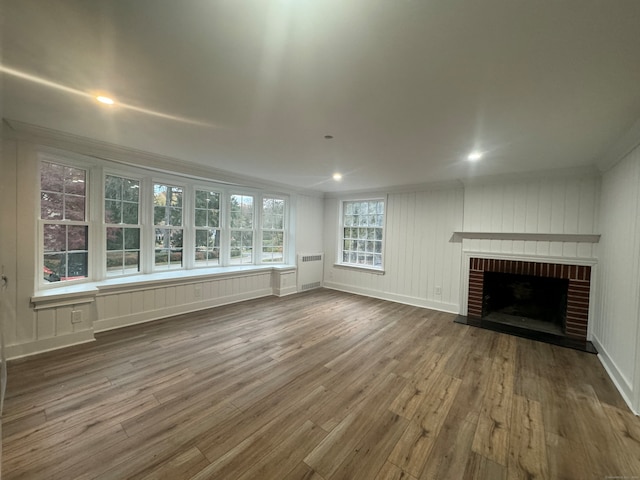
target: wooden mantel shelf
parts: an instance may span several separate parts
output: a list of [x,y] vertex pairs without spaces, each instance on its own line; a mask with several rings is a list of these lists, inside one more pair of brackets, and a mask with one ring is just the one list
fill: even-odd
[[458,242],[464,239],[478,239],[501,240],[547,241],[558,242],[571,242],[594,243],[598,243],[601,236],[600,234],[567,234],[563,233],[559,234],[553,233],[525,233],[513,232],[509,233],[503,232],[482,232],[454,231],[452,241]]

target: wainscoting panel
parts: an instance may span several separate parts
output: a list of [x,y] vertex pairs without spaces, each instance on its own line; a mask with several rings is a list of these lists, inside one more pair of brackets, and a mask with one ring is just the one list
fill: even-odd
[[[97,332],[157,319],[165,317],[273,294],[271,270],[257,273],[215,280],[204,280],[172,286],[142,287],[137,292],[133,286],[124,291],[108,291],[96,294],[96,319],[93,323],[93,328]],[[142,295],[142,310],[133,310],[132,297]]]

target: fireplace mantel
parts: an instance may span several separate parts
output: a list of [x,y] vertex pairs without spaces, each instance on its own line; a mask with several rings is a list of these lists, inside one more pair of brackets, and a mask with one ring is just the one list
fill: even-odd
[[463,239],[515,240],[535,241],[569,242],[592,243],[598,243],[601,236],[600,234],[568,234],[564,233],[560,234],[552,233],[532,233],[510,232],[482,232],[460,231],[454,231],[452,241],[459,242]]

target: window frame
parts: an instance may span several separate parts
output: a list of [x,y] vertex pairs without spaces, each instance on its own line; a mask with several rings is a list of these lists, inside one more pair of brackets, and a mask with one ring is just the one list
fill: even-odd
[[[262,196],[258,193],[239,189],[230,189],[226,195],[228,204],[226,209],[228,221],[227,224],[228,252],[225,256],[226,261],[226,265],[231,266],[255,265],[259,264],[256,257],[256,249],[260,217],[258,215],[258,205],[261,201]],[[233,227],[232,222],[232,196],[252,197],[252,223],[250,229]],[[233,263],[231,238],[234,231],[240,232],[241,234],[249,232],[252,236],[251,247],[251,262],[247,263],[242,262],[238,263]]]
[[[260,257],[258,262],[262,264],[281,265],[286,263],[288,251],[288,237],[289,229],[287,228],[288,224],[288,213],[290,208],[288,199],[281,195],[265,193],[260,196],[259,219],[260,224],[259,225],[260,238],[258,240]],[[268,232],[280,232],[282,235],[282,259],[278,262],[263,262],[264,236],[265,231]],[[264,203],[265,199],[282,200],[284,203],[282,219],[283,220],[282,229],[265,228],[264,223],[264,219],[265,215],[264,210]]]
[[[388,196],[366,196],[368,197],[346,198],[340,199],[338,203],[339,207],[337,245],[336,252],[337,252],[335,265],[341,267],[366,270],[372,272],[383,274],[385,272],[386,248],[386,227],[388,215]],[[381,226],[366,226],[362,228],[382,228],[381,240],[374,239],[374,241],[379,241],[381,244],[380,259],[380,266],[346,262],[344,260],[344,253],[345,237],[344,232],[345,226],[346,204],[351,203],[357,203],[359,202],[382,202],[383,206],[383,217]],[[376,252],[371,252],[373,256]]]
[[[192,217],[193,239],[192,243],[193,251],[189,253],[192,264],[192,268],[219,268],[225,266],[226,249],[225,236],[226,206],[227,203],[225,190],[217,186],[202,184],[193,184],[193,203],[190,207],[190,216]],[[197,250],[196,242],[198,231],[209,230],[214,229],[211,227],[205,227],[197,226],[196,218],[197,208],[196,204],[198,191],[204,191],[208,193],[216,193],[219,195],[218,216],[219,246],[218,263],[212,265],[199,263],[195,258]]]
[[[193,187],[188,186],[184,180],[162,177],[153,176],[151,179],[151,187],[148,195],[150,199],[148,213],[150,216],[150,225],[152,232],[150,239],[151,244],[151,272],[155,273],[171,271],[183,270],[187,269],[188,264],[185,252],[185,246],[189,240],[189,236],[187,230],[185,210],[187,209],[190,201],[188,190]],[[155,209],[156,207],[154,199],[156,185],[168,187],[182,188],[181,213],[181,225],[156,225],[155,220]],[[181,261],[179,266],[173,267],[171,261],[171,248],[169,246],[168,263],[166,268],[160,267],[156,264],[156,252],[158,249],[156,245],[157,229],[165,229],[171,232],[178,231],[182,233],[182,243],[180,248],[181,254]]]
[[[104,259],[101,254],[99,259],[104,260],[102,267],[103,271],[101,277],[106,279],[111,278],[119,278],[140,275],[145,273],[145,237],[143,216],[144,216],[146,203],[145,198],[146,189],[144,182],[144,177],[134,173],[108,169],[102,169],[100,216],[101,220],[101,233],[105,234],[100,239],[102,244],[101,253],[104,252]],[[106,180],[107,176],[119,177],[124,179],[137,181],[139,185],[138,204],[138,224],[115,224],[106,222]],[[108,252],[107,247],[107,238],[106,229],[111,227],[128,228],[138,228],[139,232],[139,268],[137,272],[125,272],[118,274],[109,274],[106,262]],[[126,251],[123,244],[123,252]]]
[[[92,197],[93,193],[92,184],[96,168],[89,163],[78,159],[74,156],[61,156],[43,152],[38,157],[37,172],[36,207],[37,236],[38,240],[37,249],[36,273],[37,285],[38,289],[62,288],[84,283],[90,282],[95,274],[94,262],[96,237],[94,225],[95,213],[92,209]],[[84,220],[55,220],[42,218],[42,168],[44,163],[49,163],[71,168],[84,170],[85,174],[84,214]],[[45,256],[46,252],[44,242],[46,225],[85,226],[87,231],[86,248],[86,276],[69,280],[49,282],[45,280],[43,274],[45,267]]]

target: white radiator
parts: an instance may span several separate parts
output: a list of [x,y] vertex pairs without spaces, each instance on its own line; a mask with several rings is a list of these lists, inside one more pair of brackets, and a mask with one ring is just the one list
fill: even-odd
[[322,287],[323,275],[323,253],[316,253],[312,254],[297,254],[297,288],[298,292]]

